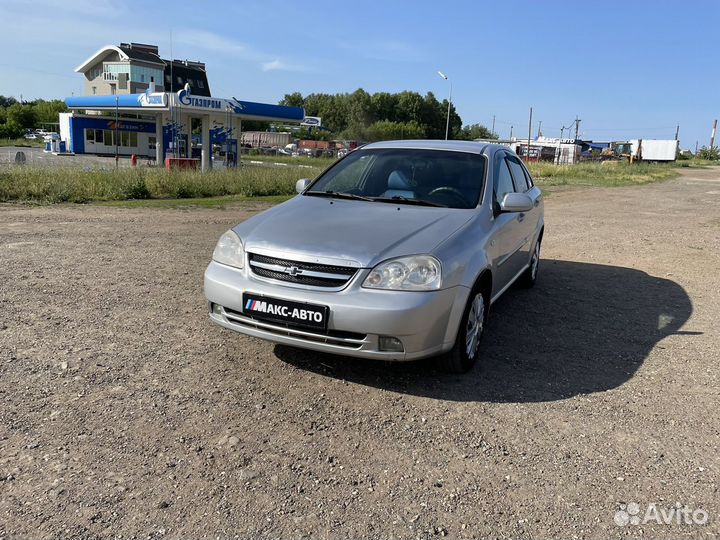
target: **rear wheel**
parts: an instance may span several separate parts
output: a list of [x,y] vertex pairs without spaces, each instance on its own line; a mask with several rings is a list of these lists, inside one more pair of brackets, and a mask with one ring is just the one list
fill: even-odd
[[488,298],[486,292],[482,290],[473,290],[468,301],[453,348],[439,358],[444,370],[453,373],[464,373],[470,370],[477,362],[479,355],[479,347],[487,320],[488,304]]
[[528,288],[533,287],[537,279],[539,268],[540,257],[541,237],[539,237],[534,247],[530,263],[528,267],[518,280],[518,284],[523,287]]

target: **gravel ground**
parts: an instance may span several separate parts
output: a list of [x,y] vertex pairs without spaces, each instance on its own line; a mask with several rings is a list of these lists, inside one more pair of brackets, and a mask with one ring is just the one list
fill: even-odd
[[[104,169],[111,170],[115,168],[115,157],[111,156],[88,154],[66,155],[56,155],[44,152],[42,147],[20,147],[10,146],[8,147],[0,147],[0,166],[15,166],[16,153],[21,152],[25,155],[26,164],[36,167],[68,167],[82,169]],[[244,152],[239,159],[244,164],[287,167],[292,164],[303,168],[316,167],[326,167],[324,163],[320,165],[312,158],[308,157],[297,157],[297,163],[277,162],[257,159]],[[130,156],[120,154],[117,167],[124,168],[132,167]],[[138,157],[138,165],[142,167],[154,163],[154,158],[151,162],[147,156]],[[213,167],[223,169],[225,166],[222,158],[216,155],[213,162]]]
[[[484,365],[463,377],[440,374],[429,362],[387,365],[292,350],[223,331],[207,322],[201,276],[216,240],[226,228],[262,209],[261,205],[195,210],[109,208],[96,206],[0,207],[0,538],[41,537],[383,537],[387,538],[578,537],[718,538],[720,534],[720,387],[717,368],[720,301],[720,171],[707,169],[686,172],[678,180],[642,187],[586,190],[553,194],[546,202],[547,225],[539,283],[533,290],[511,290],[494,307],[483,348]],[[708,512],[706,525],[616,524],[628,503],[638,503],[641,517],[651,502],[666,512],[677,503]]]

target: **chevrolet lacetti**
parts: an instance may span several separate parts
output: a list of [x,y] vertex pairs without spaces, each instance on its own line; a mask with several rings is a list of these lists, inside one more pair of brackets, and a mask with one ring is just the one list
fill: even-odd
[[374,142],[350,153],[313,180],[298,180],[297,196],[241,223],[221,236],[205,273],[205,290],[211,320],[228,329],[281,344],[343,355],[384,360],[411,360],[435,356],[452,372],[466,372],[478,361],[480,341],[491,305],[514,283],[532,287],[537,277],[544,224],[542,194],[516,153],[503,146],[476,142],[426,141]]

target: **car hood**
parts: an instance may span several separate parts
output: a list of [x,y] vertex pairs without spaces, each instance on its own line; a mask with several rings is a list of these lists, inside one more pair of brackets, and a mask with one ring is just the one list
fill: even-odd
[[475,210],[440,208],[306,196],[298,196],[283,204],[277,206],[238,225],[233,229],[243,241],[246,251],[300,261],[368,268],[386,259],[400,256],[429,253],[473,217]]

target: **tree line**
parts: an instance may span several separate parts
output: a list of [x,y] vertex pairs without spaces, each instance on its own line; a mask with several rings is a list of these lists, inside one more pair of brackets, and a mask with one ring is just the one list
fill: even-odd
[[54,100],[48,101],[40,99],[21,102],[12,97],[0,96],[0,138],[6,138],[13,139],[22,137],[28,130],[38,128],[45,124],[57,124],[59,120],[58,113],[67,111],[67,107],[62,100]]
[[[448,112],[448,100],[439,101],[431,91],[424,95],[411,91],[405,91],[397,93],[379,92],[371,94],[360,88],[353,92],[332,94],[312,93],[304,96],[299,92],[287,93],[281,101],[280,105],[303,107],[307,116],[317,116],[322,118],[322,126],[330,131],[314,129],[302,134],[312,138],[337,139],[368,141],[398,139],[444,139]],[[498,138],[488,128],[480,124],[464,125],[453,104],[451,103],[448,138],[470,140],[480,138]]]
[[[439,101],[431,91],[423,95],[409,90],[397,93],[379,92],[371,94],[361,88],[351,93],[312,93],[305,96],[298,92],[286,94],[279,104],[283,105],[303,107],[307,116],[322,116],[322,126],[328,130],[304,130],[298,134],[301,138],[371,141],[397,139],[445,139],[448,104],[446,99]],[[21,138],[28,130],[40,127],[44,124],[58,123],[58,113],[67,111],[67,107],[61,99],[48,101],[40,99],[21,102],[12,97],[0,96],[0,138]],[[451,104],[448,138],[466,140],[498,137],[482,124],[464,125],[453,104]],[[258,122],[243,122],[243,130],[268,129],[269,124]]]

